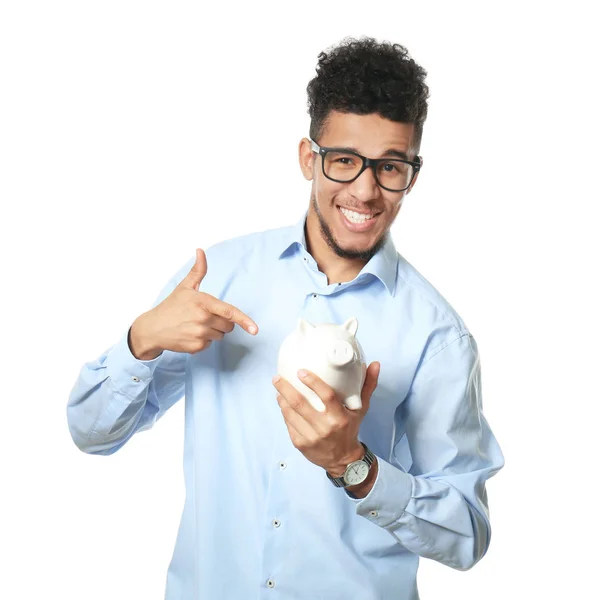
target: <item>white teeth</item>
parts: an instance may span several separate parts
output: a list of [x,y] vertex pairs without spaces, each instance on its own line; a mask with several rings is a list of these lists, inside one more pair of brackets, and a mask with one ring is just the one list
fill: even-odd
[[348,220],[354,223],[362,223],[372,218],[372,215],[363,215],[359,213],[339,207],[341,212],[345,215]]

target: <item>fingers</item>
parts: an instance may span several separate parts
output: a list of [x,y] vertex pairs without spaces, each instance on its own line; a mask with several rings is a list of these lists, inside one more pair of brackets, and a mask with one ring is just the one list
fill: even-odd
[[205,253],[203,249],[197,247],[196,252],[196,261],[184,279],[183,282],[186,286],[197,291],[203,279],[207,272],[207,262]]
[[230,333],[235,328],[235,323],[224,318],[210,313],[206,310],[203,310],[206,314],[204,322],[207,326],[219,331],[223,333]]
[[307,420],[291,406],[290,402],[281,394],[277,394],[277,401],[292,439],[295,446],[300,447],[309,439],[314,439],[318,437],[318,433],[308,420]]
[[[258,326],[253,320],[237,308],[229,303],[224,302],[209,294],[201,292],[200,303],[207,311],[213,315],[217,315],[223,319],[209,320],[209,325],[220,331],[227,333],[233,330],[234,325],[229,329],[224,320],[240,325],[246,331],[254,335],[258,332]],[[198,291],[201,283],[207,272],[207,264],[206,255],[203,249],[197,247],[196,252],[196,260],[189,272],[182,281],[182,286]]]
[[366,369],[365,380],[361,392],[361,396],[363,412],[366,412],[370,403],[370,399],[377,386],[380,369],[380,363],[377,361],[373,361]]
[[302,394],[289,382],[281,376],[276,377],[271,381],[279,394],[277,397],[285,419],[289,419],[294,428],[306,438],[311,439],[321,436],[325,436],[329,432],[339,429],[344,423],[341,415],[336,410],[328,410],[328,405],[324,402],[325,410],[319,411],[310,404],[306,397]]
[[[246,331],[255,335],[259,328],[253,320],[233,305],[220,300],[209,294],[203,293],[201,301],[202,305],[211,313],[219,316],[240,326]],[[253,330],[249,329],[253,326]]]
[[373,361],[366,370],[366,375],[364,384],[360,394],[366,394],[370,395],[375,390],[377,385],[380,371],[380,363],[377,361]]
[[331,407],[331,406],[336,407],[342,404],[342,399],[336,391],[324,381],[314,373],[305,369],[298,370],[299,379],[319,396],[325,405]]
[[188,353],[193,355],[206,349],[209,348],[212,343],[212,340],[198,340],[197,342],[193,344],[191,348],[188,350],[186,350]]
[[191,339],[195,342],[195,344],[190,352],[192,354],[203,350],[207,348],[216,340],[222,340],[225,334],[225,333],[217,329],[215,329],[206,325],[198,325]]
[[203,325],[202,326],[198,326],[197,335],[200,339],[211,341],[216,340],[220,340],[224,338],[225,333],[217,329]]

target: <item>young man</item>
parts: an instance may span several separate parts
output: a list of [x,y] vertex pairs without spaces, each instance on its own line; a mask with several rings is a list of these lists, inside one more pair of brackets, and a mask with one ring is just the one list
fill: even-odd
[[[151,309],[138,317],[117,343],[83,368],[68,400],[68,424],[75,444],[86,453],[109,455],[123,447],[136,432],[148,429],[184,395],[186,410],[184,466],[186,501],[167,580],[167,600],[272,598],[410,600],[418,598],[416,579],[419,557],[431,558],[459,570],[469,569],[486,554],[491,537],[485,481],[505,465],[501,450],[482,412],[480,361],[476,342],[459,315],[396,249],[389,231],[405,197],[414,187],[423,161],[418,155],[427,106],[426,72],[408,56],[405,47],[365,39],[348,39],[328,53],[320,53],[316,77],[309,83],[310,136],[299,141],[300,167],[312,185],[309,207],[296,225],[245,235],[200,250],[169,280]],[[357,338],[370,358],[362,391],[363,409],[348,410],[333,389],[312,372],[301,380],[323,400],[326,412],[317,412],[288,381],[275,378],[279,346],[300,317],[314,323],[343,323],[354,315],[358,320]]]

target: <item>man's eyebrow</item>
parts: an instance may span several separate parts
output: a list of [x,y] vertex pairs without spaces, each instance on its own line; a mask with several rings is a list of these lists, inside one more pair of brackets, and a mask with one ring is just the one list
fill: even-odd
[[[401,158],[405,160],[409,160],[406,152],[392,148],[383,151],[382,156],[396,156]],[[353,147],[348,147],[340,147],[336,149],[344,150],[357,153],[358,154],[363,154],[359,150]]]

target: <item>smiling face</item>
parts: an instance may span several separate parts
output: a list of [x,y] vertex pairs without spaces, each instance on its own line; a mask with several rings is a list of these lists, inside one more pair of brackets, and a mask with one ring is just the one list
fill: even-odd
[[[417,173],[406,192],[393,192],[383,189],[378,185],[371,168],[367,168],[358,178],[349,183],[335,182],[324,176],[322,169],[322,157],[311,150],[311,143],[305,137],[299,144],[300,169],[308,180],[312,180],[311,201],[307,218],[306,230],[312,249],[323,255],[328,253],[359,265],[367,262],[386,242],[390,228],[398,213],[405,194],[410,192],[417,179]],[[329,116],[323,133],[320,138],[315,140],[320,146],[333,147],[351,147],[361,154],[371,158],[389,157],[386,150],[404,151],[410,161],[414,159],[412,146],[414,130],[414,124],[394,122],[376,114],[362,115],[332,111]],[[371,214],[374,218],[360,224],[349,221],[340,208],[366,215]]]

